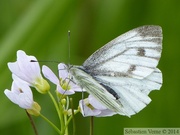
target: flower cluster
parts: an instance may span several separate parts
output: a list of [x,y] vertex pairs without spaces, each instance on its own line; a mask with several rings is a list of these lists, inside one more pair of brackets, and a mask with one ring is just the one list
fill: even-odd
[[[89,97],[85,99],[81,99],[79,102],[79,105],[76,110],[72,110],[69,106],[69,99],[70,95],[74,94],[77,92],[82,92],[82,89],[71,80],[71,76],[68,72],[68,67],[64,64],[62,63],[58,64],[58,66],[59,76],[57,77],[50,68],[44,65],[42,67],[42,75],[41,73],[41,69],[37,59],[33,56],[29,56],[23,51],[19,50],[18,52],[17,50],[17,61],[15,62],[9,62],[8,65],[9,68],[12,73],[13,82],[11,88],[11,90],[6,89],[4,92],[7,97],[14,103],[18,105],[22,108],[26,110],[29,114],[37,116],[42,116],[41,112],[41,108],[39,104],[33,100],[33,94],[31,89],[32,87],[36,89],[39,93],[44,94],[48,93],[52,100],[58,113],[59,118],[62,126],[63,124],[65,125],[61,127],[65,127],[69,124],[68,123],[72,117],[72,111],[73,111],[75,115],[76,113],[81,112],[84,117],[89,116],[98,116],[96,117],[111,116],[115,114],[115,113],[105,107],[94,98],[93,96],[89,95]],[[57,102],[50,92],[50,86],[48,82],[44,78],[44,77],[54,84],[56,85],[56,93],[58,98]],[[65,133],[65,129],[61,131],[55,128],[62,135],[64,131]],[[63,115],[67,115],[68,118],[69,116],[69,120],[64,119],[65,118]],[[63,119],[64,121],[62,122],[62,117],[64,117]]]
[[37,116],[40,114],[41,107],[37,103],[33,101],[33,96],[30,87],[32,87],[36,88],[37,91],[44,94],[45,93],[50,89],[50,87],[48,83],[42,76],[40,72],[40,67],[38,63],[36,62],[31,62],[31,60],[37,61],[37,59],[33,56],[28,56],[22,51],[17,51],[17,61],[12,63],[8,63],[8,66],[10,70],[12,73],[13,82],[12,85],[11,90],[6,89],[4,92],[9,99],[13,102],[18,105],[22,108],[27,110],[30,114]]

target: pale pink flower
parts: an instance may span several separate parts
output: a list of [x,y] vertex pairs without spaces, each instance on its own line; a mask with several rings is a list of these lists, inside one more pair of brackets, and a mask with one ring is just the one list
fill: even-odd
[[65,64],[61,63],[58,65],[59,77],[58,77],[53,73],[51,69],[44,65],[42,68],[42,71],[45,77],[51,81],[52,83],[56,84],[57,88],[57,90],[60,94],[67,95],[71,95],[75,93],[75,91],[80,92],[82,92],[82,89],[77,85],[73,82],[71,81],[70,76],[67,70],[67,66]]
[[84,117],[90,116],[103,117],[115,115],[116,113],[108,109],[103,105],[96,99],[91,95],[89,95],[89,97],[85,99],[79,101],[79,105],[81,109],[81,112]]
[[[19,50],[18,52],[17,50],[17,61],[15,62],[10,62],[9,61],[8,66],[13,75],[13,79],[16,80],[21,81],[26,83],[30,86],[31,86],[35,87],[38,91],[38,92],[42,93],[46,93],[50,88],[50,87],[46,80],[44,80],[41,74],[40,69],[39,63],[38,63],[36,58],[33,56],[29,56],[23,51]],[[31,62],[32,60],[37,62]]]

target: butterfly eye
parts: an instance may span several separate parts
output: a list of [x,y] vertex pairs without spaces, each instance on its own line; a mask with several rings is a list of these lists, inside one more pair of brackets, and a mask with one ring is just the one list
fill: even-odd
[[70,76],[70,80],[73,80],[75,78],[72,76]]

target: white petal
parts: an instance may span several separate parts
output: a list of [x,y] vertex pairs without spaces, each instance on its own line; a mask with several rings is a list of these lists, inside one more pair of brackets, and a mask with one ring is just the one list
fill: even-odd
[[116,114],[118,114],[108,109],[104,110],[101,110],[101,112],[98,116],[97,114],[96,117],[104,117],[111,116]]
[[99,110],[101,110],[108,109],[106,107],[101,104],[98,100],[91,95],[89,95],[88,100],[89,98],[89,103],[95,108]]
[[21,88],[21,89],[24,95],[30,99],[32,101],[33,101],[33,97],[32,92],[29,86],[28,85],[19,83],[20,82],[15,82],[20,84],[17,85]]
[[[19,82],[29,85],[27,86],[32,86],[32,84],[24,80],[23,80],[14,74],[12,74],[12,77],[15,82]],[[16,87],[17,87],[17,86],[16,85]],[[11,89],[12,91],[12,88]]]
[[8,66],[10,70],[13,74],[17,76],[23,80],[27,82],[28,82],[32,81],[30,80],[28,75],[27,77],[20,69],[17,62],[13,62],[15,63],[8,63]]
[[59,65],[58,63],[59,76],[59,77],[63,79],[63,80],[68,78],[69,73],[67,71],[67,66],[65,64],[61,63]]
[[73,90],[67,90],[61,89],[63,88],[59,85],[57,85],[57,88],[58,92],[64,95],[71,95],[75,93]]
[[43,64],[42,71],[44,76],[52,82],[57,85],[58,83],[59,85],[59,80],[49,67],[48,67],[44,65]]
[[12,92],[18,95],[19,94],[20,94],[19,88],[15,82],[14,80],[12,83],[11,89],[11,93]]
[[97,109],[93,110],[89,108],[89,107],[85,105],[83,100],[80,100],[79,103],[81,110],[81,112],[84,117],[91,116],[95,116],[100,114],[102,112],[99,110],[95,110]]
[[80,87],[76,86],[70,86],[73,88],[70,88],[74,91],[79,92],[85,92],[85,90],[82,90]]
[[33,97],[31,89],[27,86],[23,86],[22,88],[21,86],[21,90],[24,92],[19,95],[19,98],[18,103],[19,101],[18,105],[23,108],[26,109],[31,109],[34,101],[33,102]]
[[6,89],[4,92],[7,97],[14,103],[18,105],[22,108],[26,109],[30,109],[31,108],[34,101],[33,102],[33,97],[32,92],[29,86],[25,84],[19,83],[21,82],[16,82],[14,81],[12,85],[12,89],[13,88],[11,91]]
[[41,77],[40,70],[40,68],[38,62],[30,62],[31,57],[33,60],[37,60],[36,59],[35,57],[26,55],[26,53],[22,51],[18,51],[17,54],[17,59],[18,65],[21,71],[24,75],[24,76],[28,76],[29,81],[31,82],[36,79],[36,78]]
[[31,84],[32,84],[37,80],[35,79],[40,78],[42,77],[40,73],[40,68],[38,62],[30,62],[30,58],[32,60],[36,60],[36,58],[35,57],[26,55],[24,51],[19,50],[18,52],[17,50],[17,61],[12,63],[8,63],[8,66],[12,73],[14,74],[23,80]]
[[28,80],[21,71],[19,67],[17,62],[12,62],[14,63],[10,62],[8,63],[8,67],[13,74],[17,75],[24,80]]
[[70,80],[69,84],[72,90],[74,91],[81,92],[86,90],[82,90],[82,88],[76,84],[74,83],[76,82],[73,82]]
[[27,109],[31,109],[32,107],[33,102],[31,97],[25,94],[21,93],[19,96],[19,100],[17,101],[19,101],[18,105],[22,108]]
[[[38,62],[30,62],[32,70],[33,72],[34,70],[34,74],[40,74],[40,67]],[[37,61],[37,59],[33,56],[28,56],[28,61],[35,60],[33,61]]]
[[9,101],[10,99],[13,103],[18,104],[17,98],[17,94],[16,94],[11,91],[7,89],[4,91],[4,93],[9,99]]

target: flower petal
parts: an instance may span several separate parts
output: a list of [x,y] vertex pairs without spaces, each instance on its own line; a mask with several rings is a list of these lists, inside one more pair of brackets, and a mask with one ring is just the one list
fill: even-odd
[[86,105],[85,104],[83,100],[80,100],[79,103],[80,109],[81,107],[81,112],[84,117],[91,116],[95,116],[100,114],[102,112],[99,110],[95,110],[97,109],[93,110]]
[[17,50],[17,59],[18,65],[21,71],[22,72],[26,75],[24,76],[29,76],[30,79],[33,80],[40,76],[41,76],[40,71],[40,67],[38,62],[31,62],[31,60],[33,60],[37,61],[37,60],[34,56],[30,56],[26,55],[27,54],[23,51],[19,50],[18,52]]
[[82,113],[84,117],[89,116],[104,117],[111,116],[116,114],[118,114],[108,109],[104,106],[91,95],[88,95],[90,96],[86,99],[80,101],[79,103],[81,110]]
[[108,109],[104,109],[106,110],[101,110],[101,113],[95,116],[98,117],[103,117],[112,116],[116,114],[118,114]]
[[15,94],[11,91],[7,89],[4,91],[4,94],[10,99],[8,100],[12,100],[10,101],[16,104],[18,104],[17,98],[18,100],[17,94]]
[[60,94],[67,95],[71,95],[75,93],[73,90],[67,90],[61,89],[63,88],[59,85],[57,85],[57,90]]
[[40,66],[38,62],[31,62],[32,60],[37,61],[37,59],[33,56],[27,56],[29,62],[30,60],[30,63],[29,63],[31,66],[31,68],[34,73],[32,74],[39,74],[39,76],[41,71],[40,70]]
[[88,100],[89,98],[89,103],[95,108],[101,110],[108,109],[106,107],[101,104],[98,100],[91,95],[89,95]]
[[7,97],[14,103],[18,105],[22,108],[27,109],[31,109],[32,106],[34,101],[33,102],[33,97],[32,92],[29,86],[25,84],[20,84],[22,83],[13,81],[12,86],[13,89],[11,91],[6,89],[4,92]]
[[[28,82],[24,80],[23,80],[14,74],[12,74],[13,81],[14,79],[16,82],[20,82],[28,85],[28,86],[32,86],[33,85]],[[12,89],[11,88],[11,90],[12,90]]]
[[69,78],[69,74],[67,70],[67,66],[63,63],[59,63],[61,64],[58,64],[59,76],[59,77],[63,79],[63,80]]
[[52,82],[57,85],[58,83],[59,85],[59,80],[49,67],[48,67],[44,65],[43,64],[42,71],[43,75]]
[[9,68],[11,72],[20,78],[24,80],[29,82],[29,80],[28,76],[24,76],[24,73],[22,73],[18,65],[18,62],[12,62],[14,63],[10,62],[8,64],[8,68]]
[[42,78],[40,71],[40,67],[38,62],[32,62],[29,60],[33,60],[37,61],[35,57],[34,56],[30,56],[26,55],[27,54],[23,51],[19,50],[18,52],[17,50],[17,61],[12,63],[13,62],[9,63],[8,62],[8,66],[12,73],[19,77],[21,79],[33,85],[35,82],[37,78]]
[[72,88],[70,88],[74,91],[79,92],[85,92],[84,88],[83,90],[78,86],[72,86]]

